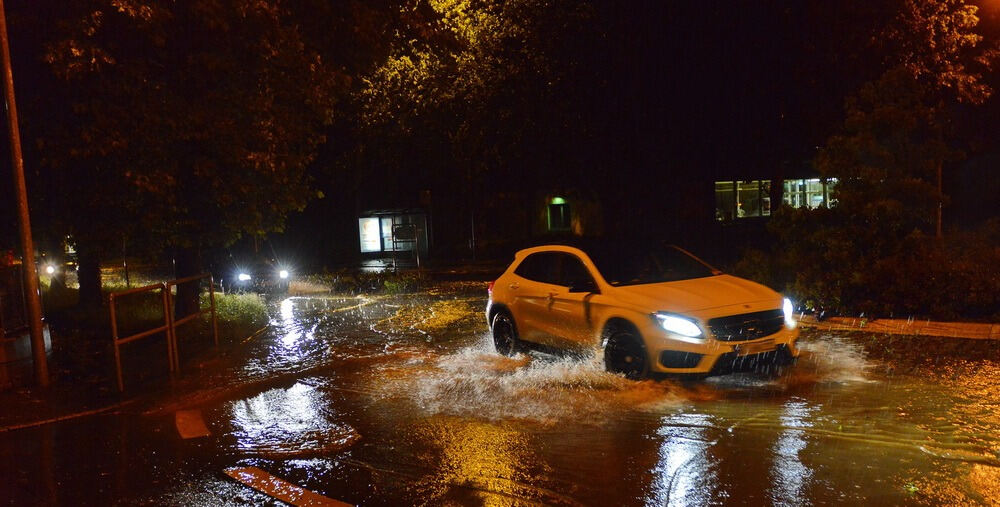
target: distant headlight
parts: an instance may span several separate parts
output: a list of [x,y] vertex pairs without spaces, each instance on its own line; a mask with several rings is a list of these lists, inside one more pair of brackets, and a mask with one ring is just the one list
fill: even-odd
[[661,327],[666,331],[683,336],[693,338],[702,337],[702,332],[698,325],[693,321],[687,318],[671,314],[657,313],[655,317]]
[[792,303],[789,298],[784,298],[782,308],[784,316],[785,322],[788,326],[795,326],[794,315],[794,308]]
[[50,265],[46,266],[45,270],[47,274],[51,275],[55,273],[56,269],[53,265]]
[[244,273],[240,273],[238,276],[238,280],[241,281],[248,281],[252,278],[249,274]]
[[279,275],[280,278],[283,279],[287,279],[289,276],[289,272],[286,270],[280,270]]

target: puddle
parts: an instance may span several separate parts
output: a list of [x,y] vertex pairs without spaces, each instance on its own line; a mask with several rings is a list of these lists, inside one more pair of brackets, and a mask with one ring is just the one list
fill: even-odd
[[294,383],[291,387],[271,389],[249,398],[229,402],[224,409],[229,412],[232,429],[226,437],[235,439],[235,447],[240,453],[272,457],[287,457],[330,453],[348,447],[360,439],[360,435],[348,424],[340,422],[328,398],[307,380]]

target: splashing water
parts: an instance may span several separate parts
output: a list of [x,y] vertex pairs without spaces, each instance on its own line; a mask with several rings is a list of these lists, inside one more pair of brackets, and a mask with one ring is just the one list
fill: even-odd
[[381,366],[379,393],[389,397],[410,399],[420,410],[428,414],[477,417],[491,420],[520,419],[550,423],[570,417],[599,423],[608,419],[667,412],[685,403],[723,398],[728,388],[785,387],[832,383],[872,382],[865,374],[872,366],[859,345],[831,336],[801,344],[803,353],[798,363],[781,376],[741,375],[713,378],[706,382],[683,384],[672,381],[632,381],[605,371],[601,352],[582,358],[557,358],[542,354],[519,354],[511,358],[496,354],[489,336],[484,336],[478,343],[451,353],[439,354],[429,351],[417,356],[409,355],[406,361],[387,363]]
[[859,344],[834,335],[821,335],[818,339],[800,343],[799,348],[804,351],[792,373],[801,377],[809,376],[817,383],[875,382],[868,377],[868,372],[876,365],[867,359],[863,347]]
[[410,398],[421,411],[432,414],[479,417],[492,420],[511,419],[525,419],[548,423],[569,417],[600,421],[612,415],[620,415],[623,410],[642,410],[666,405],[675,406],[687,399],[681,387],[673,382],[632,381],[605,371],[602,359],[599,354],[582,359],[525,354],[508,357],[495,354],[490,339],[484,338],[480,343],[449,354],[425,357],[423,361],[411,361],[384,371],[382,377],[386,392]]

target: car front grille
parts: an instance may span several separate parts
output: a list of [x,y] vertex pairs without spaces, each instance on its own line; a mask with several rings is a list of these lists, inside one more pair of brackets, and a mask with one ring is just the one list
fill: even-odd
[[736,315],[716,318],[708,320],[708,326],[717,340],[730,342],[751,340],[777,333],[784,326],[784,315],[781,309],[772,310]]

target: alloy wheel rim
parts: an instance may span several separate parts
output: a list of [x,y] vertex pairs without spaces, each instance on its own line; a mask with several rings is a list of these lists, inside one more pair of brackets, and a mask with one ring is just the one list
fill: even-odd
[[643,359],[634,349],[630,344],[625,344],[616,342],[609,351],[612,355],[611,364],[616,372],[624,374],[628,378],[636,378],[643,370],[644,366]]
[[509,353],[512,349],[513,340],[511,327],[509,323],[506,319],[499,319],[495,326],[499,326],[494,335],[494,340],[496,348],[503,353]]

